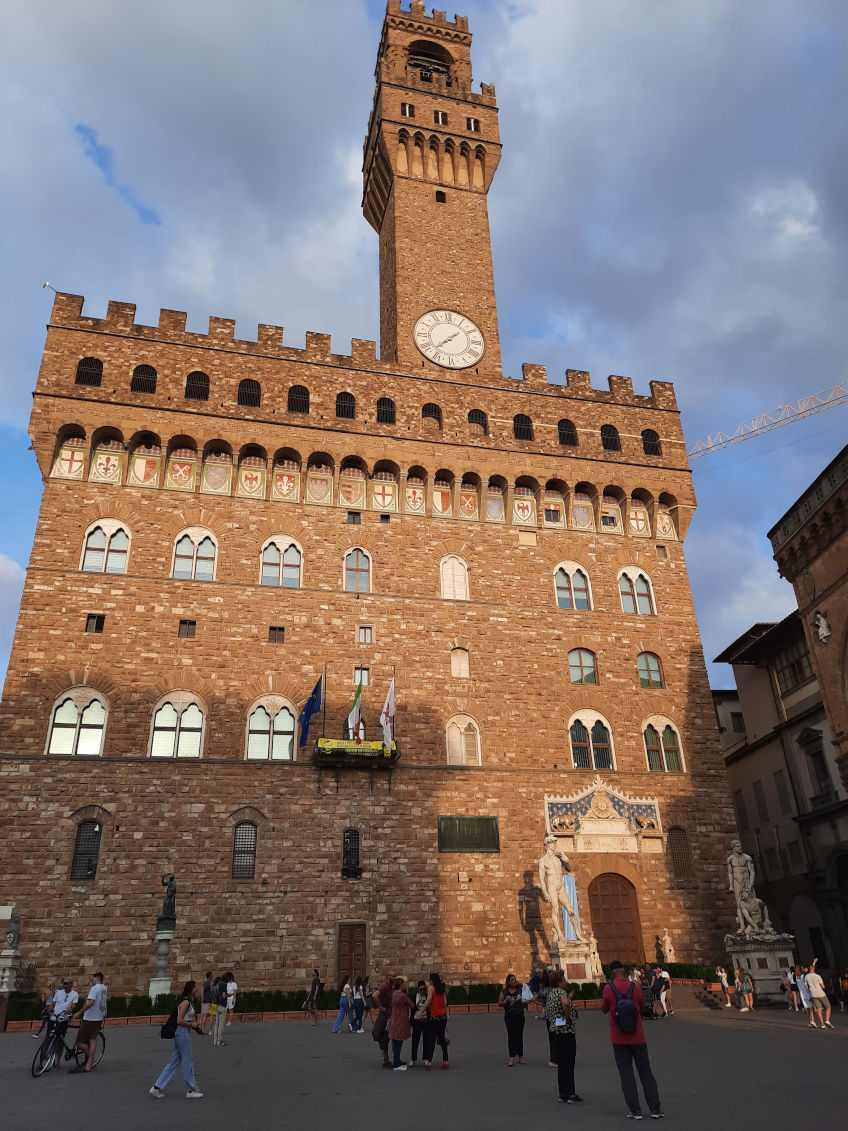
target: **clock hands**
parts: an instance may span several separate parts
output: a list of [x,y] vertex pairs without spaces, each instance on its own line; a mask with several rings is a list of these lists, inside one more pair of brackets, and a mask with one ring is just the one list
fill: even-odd
[[457,330],[452,334],[445,338],[440,341],[440,346],[444,346],[447,343],[451,341],[459,335],[459,331]]

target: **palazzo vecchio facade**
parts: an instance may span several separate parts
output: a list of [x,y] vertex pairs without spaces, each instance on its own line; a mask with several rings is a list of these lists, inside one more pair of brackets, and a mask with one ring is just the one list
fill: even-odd
[[[186,333],[184,313],[162,309],[157,327],[136,324],[133,304],[111,301],[104,318],[84,314],[81,296],[56,295],[29,428],[45,487],[0,716],[3,894],[22,917],[21,956],[46,975],[103,968],[114,992],[144,991],[153,970],[162,873],[177,874],[177,928],[169,964],[173,979],[232,965],[243,988],[299,988],[314,964],[329,982],[348,972],[439,969],[450,983],[491,981],[548,961],[552,924],[538,889],[538,861],[550,832],[573,863],[581,926],[595,929],[603,960],[653,958],[655,937],[669,928],[679,961],[716,960],[732,918],[724,866],[733,826],[683,549],[695,502],[673,386],[653,381],[647,396],[617,375],[600,391],[583,370],[549,384],[544,365],[524,364],[522,381],[502,377],[486,198],[501,157],[494,86],[472,90],[468,20],[389,0],[364,151],[364,216],[379,236],[381,344],[356,339],[340,354],[325,333],[307,333],[305,350],[286,346],[281,327],[261,324],[255,341],[235,340],[233,320],[210,317],[208,334]],[[318,737],[341,740],[359,677],[367,743],[316,747]],[[303,746],[297,717],[326,668],[326,703]],[[381,749],[380,709],[396,674],[395,750]]]

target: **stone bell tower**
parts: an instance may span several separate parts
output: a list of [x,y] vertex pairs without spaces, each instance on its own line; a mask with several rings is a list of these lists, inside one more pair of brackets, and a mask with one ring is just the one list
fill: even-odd
[[498,164],[501,151],[494,86],[483,84],[480,93],[472,92],[468,18],[457,16],[451,23],[440,10],[428,16],[423,2],[411,0],[411,11],[402,11],[400,0],[389,0],[377,58],[375,99],[364,149],[364,215],[380,236],[380,314],[382,359],[443,376],[449,372],[495,377],[502,375],[486,195]]

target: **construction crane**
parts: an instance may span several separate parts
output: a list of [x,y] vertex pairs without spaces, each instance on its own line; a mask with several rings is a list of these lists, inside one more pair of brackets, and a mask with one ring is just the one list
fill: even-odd
[[718,432],[695,444],[688,454],[690,461],[723,449],[755,436],[760,435],[837,406],[848,401],[848,383],[840,383],[822,392],[805,397],[791,404],[780,407],[774,412],[760,415],[740,424],[731,432]]

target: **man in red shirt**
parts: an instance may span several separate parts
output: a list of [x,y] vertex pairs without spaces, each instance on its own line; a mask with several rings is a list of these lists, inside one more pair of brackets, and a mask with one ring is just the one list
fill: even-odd
[[[651,1118],[658,1119],[663,1117],[657,1084],[651,1069],[641,1015],[644,1004],[641,988],[625,976],[622,964],[616,960],[610,965],[611,981],[603,990],[602,1011],[610,1014],[610,1034],[615,1061],[619,1072],[623,1094],[628,1108],[627,1118],[634,1119],[643,1119],[634,1072],[634,1064],[638,1073]],[[626,1032],[617,1024],[615,1016],[619,998],[615,991],[624,998],[630,995],[636,1010],[636,1024],[632,1032]]]

